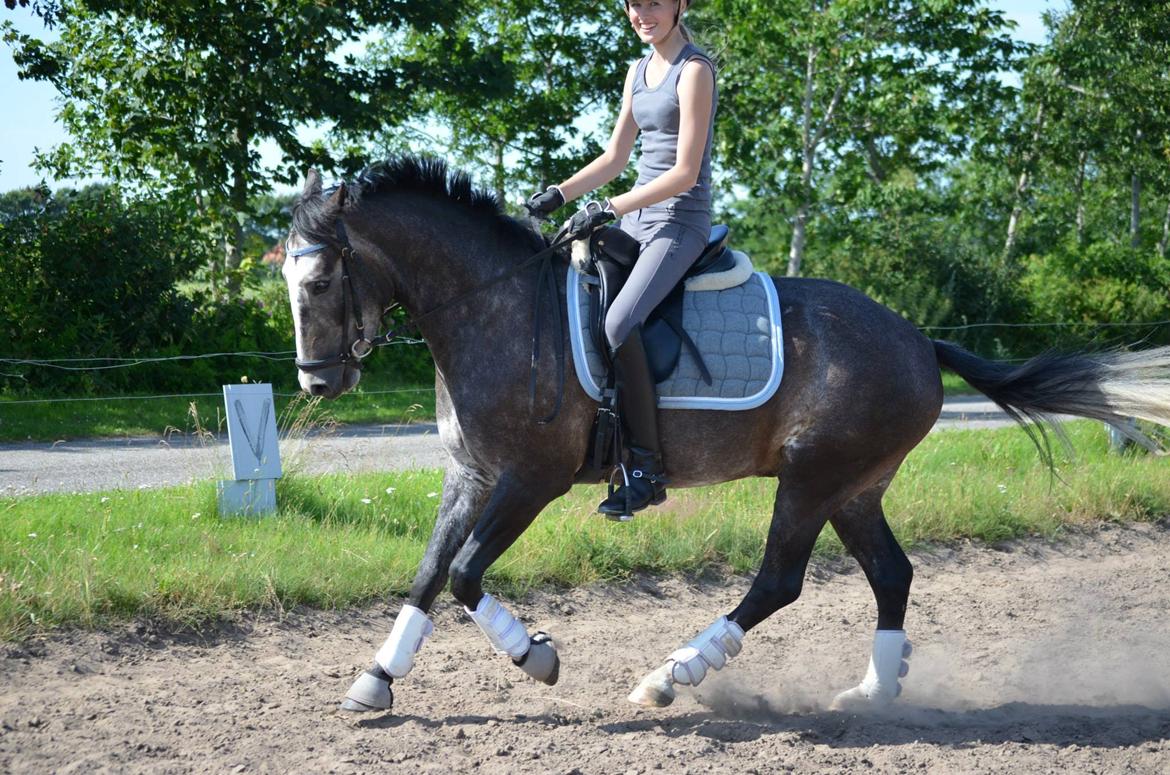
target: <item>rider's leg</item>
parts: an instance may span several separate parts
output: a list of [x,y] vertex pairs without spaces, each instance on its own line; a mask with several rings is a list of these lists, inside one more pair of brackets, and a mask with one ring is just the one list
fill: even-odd
[[630,466],[623,468],[623,485],[599,506],[599,511],[612,516],[625,516],[665,499],[665,478],[657,422],[657,399],[641,333],[641,325],[677,284],[702,251],[709,233],[709,218],[699,225],[681,222],[679,214],[656,214],[643,211],[641,217],[626,216],[622,225],[639,239],[643,249],[629,277],[607,313],[605,324],[606,335],[613,352],[618,389],[618,407],[630,447]]
[[662,502],[666,496],[665,479],[658,433],[656,392],[642,338],[641,326],[637,325],[613,355],[619,407],[626,430],[626,439],[630,454],[630,464],[624,468],[623,485],[598,507],[601,513],[613,516],[623,516]]

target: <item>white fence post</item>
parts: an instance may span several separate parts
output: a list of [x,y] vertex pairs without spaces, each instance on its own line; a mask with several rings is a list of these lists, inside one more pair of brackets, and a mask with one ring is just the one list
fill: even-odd
[[282,475],[278,443],[278,430],[271,384],[239,384],[223,386],[234,480],[221,480],[216,484],[220,515],[239,514],[258,517],[276,510],[275,480]]

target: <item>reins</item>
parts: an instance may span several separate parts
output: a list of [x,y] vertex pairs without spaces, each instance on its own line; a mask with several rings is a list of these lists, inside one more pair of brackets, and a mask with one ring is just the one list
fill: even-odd
[[[532,352],[530,364],[529,391],[530,411],[535,412],[536,379],[537,363],[540,355],[542,288],[550,296],[556,329],[555,356],[558,371],[556,401],[550,414],[537,420],[537,424],[548,424],[558,415],[563,402],[565,375],[564,330],[558,307],[559,296],[552,268],[552,256],[574,239],[568,234],[558,234],[549,245],[497,277],[457,295],[387,331],[372,338],[365,337],[359,294],[350,276],[349,258],[358,258],[351,245],[343,221],[339,218],[334,222],[342,264],[342,280],[345,296],[344,331],[349,331],[351,313],[358,337],[348,348],[329,358],[295,361],[297,368],[309,373],[340,365],[351,365],[360,369],[363,361],[376,347],[391,344],[401,330],[412,327],[417,329],[423,320],[468,301],[472,297],[513,277],[540,262],[534,302]],[[324,250],[329,247],[322,242],[288,251],[288,256],[294,258]],[[393,304],[384,310],[380,323],[399,305]]]

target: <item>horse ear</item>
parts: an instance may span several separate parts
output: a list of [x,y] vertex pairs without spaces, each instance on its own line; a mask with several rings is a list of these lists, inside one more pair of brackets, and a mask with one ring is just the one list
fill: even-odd
[[322,180],[318,170],[310,168],[307,172],[302,192],[302,197],[307,198],[320,193],[322,189]]
[[329,203],[332,207],[341,208],[345,203],[347,196],[346,184],[340,181],[337,185],[335,190],[330,197]]

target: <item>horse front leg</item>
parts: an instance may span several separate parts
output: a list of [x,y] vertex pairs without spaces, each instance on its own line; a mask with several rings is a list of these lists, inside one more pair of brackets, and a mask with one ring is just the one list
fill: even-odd
[[359,712],[391,709],[393,702],[393,693],[390,687],[394,679],[404,677],[412,668],[415,655],[434,629],[427,613],[446,582],[451,563],[492,494],[492,484],[465,467],[453,462],[445,472],[441,502],[435,527],[405,603],[396,618],[390,634],[376,654],[372,665],[357,678],[346,693],[340,709]]
[[549,502],[569,490],[571,482],[556,483],[530,476],[523,479],[512,473],[505,473],[500,479],[484,512],[451,566],[451,591],[487,637],[495,652],[508,655],[516,665],[531,677],[549,685],[555,684],[559,676],[559,658],[550,637],[545,632],[530,636],[523,624],[499,601],[483,591],[481,584],[485,572],[520,536]]

